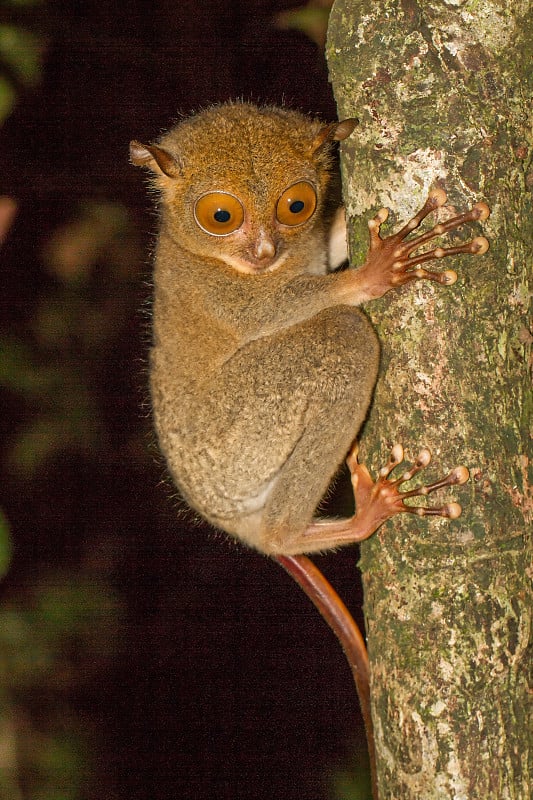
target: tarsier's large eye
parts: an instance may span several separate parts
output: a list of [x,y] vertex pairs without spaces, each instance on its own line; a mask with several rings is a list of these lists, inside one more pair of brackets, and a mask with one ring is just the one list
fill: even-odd
[[203,195],[197,200],[194,209],[194,215],[197,223],[204,231],[212,235],[223,236],[234,232],[242,225],[244,218],[244,207],[238,198],[231,194],[223,192],[211,192]]
[[300,181],[287,188],[280,197],[277,203],[276,210],[276,214],[278,221],[284,225],[291,226],[297,226],[302,224],[310,218],[316,209],[317,199],[315,188],[311,184],[306,181]]

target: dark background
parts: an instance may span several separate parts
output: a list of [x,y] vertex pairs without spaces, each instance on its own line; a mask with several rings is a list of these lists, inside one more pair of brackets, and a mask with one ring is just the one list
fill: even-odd
[[[150,428],[145,365],[149,340],[150,248],[156,221],[141,172],[128,165],[128,140],[152,141],[181,114],[230,97],[285,104],[332,119],[336,115],[322,51],[303,34],[274,27],[274,14],[298,3],[269,0],[224,3],[158,0],[152,3],[55,2],[36,11],[27,23],[41,32],[46,43],[42,79],[34,89],[21,88],[18,104],[0,131],[2,166],[0,193],[17,198],[19,213],[2,251],[1,332],[13,365],[3,388],[1,506],[9,520],[14,544],[12,567],[2,587],[5,605],[32,617],[39,634],[78,587],[75,625],[56,646],[52,669],[29,691],[16,684],[12,692],[26,754],[21,754],[21,781],[26,796],[32,797],[32,749],[50,724],[87,739],[84,760],[64,797],[150,800],[218,798],[237,800],[316,800],[333,797],[333,775],[351,766],[354,726],[360,726],[350,675],[337,642],[304,596],[278,566],[215,533],[185,513],[167,479]],[[73,255],[71,272],[49,253],[77,236],[95,209],[119,220],[84,270]],[[358,609],[355,549],[317,560],[344,598]]]

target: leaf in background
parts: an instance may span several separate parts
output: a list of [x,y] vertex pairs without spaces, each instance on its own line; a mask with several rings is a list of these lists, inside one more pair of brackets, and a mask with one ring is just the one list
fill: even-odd
[[132,277],[127,274],[138,261],[135,243],[131,236],[131,221],[127,211],[123,205],[109,201],[95,200],[88,200],[79,204],[72,219],[59,227],[53,232],[43,250],[43,256],[49,273],[66,283],[83,285],[90,281],[96,264],[103,261],[111,266],[114,272],[125,273],[123,277]]
[[[0,245],[2,244],[6,237],[11,226],[17,210],[17,203],[13,198],[6,196],[0,196]],[[2,117],[2,101],[4,96],[3,93],[3,80],[0,75],[0,120]]]
[[[45,48],[45,37],[29,29],[25,26],[14,23],[0,23],[0,123],[11,113],[21,91],[28,87],[33,87],[38,83],[41,73],[43,56]],[[13,9],[13,18],[16,19],[18,9],[43,5],[39,0],[12,0],[3,5]],[[28,12],[24,11],[25,20]],[[30,24],[32,17],[28,17]]]
[[[90,709],[103,684],[113,670],[120,642],[122,604],[106,581],[94,575],[58,571],[33,576],[30,585],[18,586],[18,592],[0,606],[0,705],[4,708],[0,718],[0,734],[11,724],[10,746],[17,757],[10,775],[6,775],[5,738],[0,749],[0,800],[19,800],[23,795],[17,791],[15,767],[24,779],[24,800],[78,800],[86,796],[83,789],[89,774],[93,743],[98,735],[100,720]],[[85,699],[82,710],[77,703],[81,696]]]
[[12,544],[9,526],[6,518],[0,509],[0,579],[4,577],[8,570],[11,561],[12,551]]
[[333,0],[309,0],[307,5],[283,11],[276,15],[275,20],[277,26],[282,29],[292,29],[301,31],[311,39],[322,51],[325,46],[329,16]]
[[10,114],[15,104],[16,98],[16,93],[12,84],[7,79],[7,78],[0,74],[0,122]]

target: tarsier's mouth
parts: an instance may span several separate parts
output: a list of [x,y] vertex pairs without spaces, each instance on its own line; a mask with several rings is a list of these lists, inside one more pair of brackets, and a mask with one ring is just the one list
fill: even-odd
[[227,256],[223,259],[228,265],[240,272],[246,274],[258,274],[271,272],[279,268],[285,262],[287,255],[286,251],[281,253],[276,253],[272,258],[266,259],[255,259],[252,257],[237,257]]

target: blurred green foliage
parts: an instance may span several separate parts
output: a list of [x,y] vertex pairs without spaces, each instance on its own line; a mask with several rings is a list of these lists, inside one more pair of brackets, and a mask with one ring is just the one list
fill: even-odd
[[[0,125],[11,112],[17,100],[18,94],[23,87],[35,85],[40,77],[44,42],[42,36],[25,27],[16,23],[17,16],[22,10],[24,14],[28,8],[42,6],[41,0],[2,0],[0,6]],[[7,522],[2,514],[0,518],[0,579],[7,571],[12,549]],[[0,373],[4,371],[5,362],[13,355],[9,348],[5,351],[0,343]],[[10,226],[14,209],[9,208],[12,201],[8,198],[2,198],[7,205],[5,221],[5,228]],[[8,230],[0,229],[0,245]],[[4,222],[3,216],[0,223]]]
[[[27,86],[35,85],[40,75],[43,46],[43,39],[31,30],[16,23],[20,11],[26,12],[28,7],[42,5],[38,0],[4,0],[0,5],[3,20],[0,24],[0,123],[10,114],[22,89]],[[0,576],[4,576],[7,571],[12,549],[7,523],[3,517],[0,520]],[[17,357],[17,347],[15,343],[13,348],[5,348],[0,345],[0,373],[5,372]],[[0,232],[0,243],[8,231],[3,228]],[[7,218],[6,226],[10,225],[11,219]],[[9,202],[8,198],[2,199]]]
[[[78,453],[87,460],[103,458],[110,441],[97,391],[104,363],[120,341],[137,300],[138,266],[141,262],[141,247],[126,209],[119,203],[90,199],[70,205],[67,197],[62,222],[40,242],[35,264],[27,266],[44,274],[43,289],[33,297],[27,323],[14,330],[6,326],[0,336],[0,388],[5,396],[4,415],[13,412],[5,429],[2,467],[14,492],[37,483],[64,454]],[[0,511],[0,580],[6,576],[15,551],[13,569],[18,577],[7,584],[0,613],[0,800],[82,800],[100,796],[93,758],[101,738],[98,709],[105,681],[111,679],[121,641],[122,607],[109,579],[113,564],[94,563],[94,554],[57,568],[17,563],[17,520],[12,520],[16,548],[6,516]],[[0,4],[0,124],[7,118],[22,95],[38,86],[46,40],[47,6],[37,0],[3,0]],[[17,208],[14,199],[0,198],[0,246],[7,235]]]
[[[73,207],[66,220],[43,241],[40,254],[41,269],[49,275],[48,288],[35,301],[32,315],[20,334],[0,334],[0,389],[15,401],[9,405],[17,410],[17,421],[10,428],[4,447],[4,469],[14,487],[37,483],[65,453],[83,454],[86,461],[105,459],[110,440],[98,391],[105,382],[106,359],[121,339],[137,300],[140,245],[128,213],[120,204],[89,199]],[[121,606],[108,581],[114,563],[94,562],[94,552],[62,574],[45,568],[8,592],[0,612],[0,792],[0,800],[82,800],[94,796],[89,788],[96,780],[90,761],[100,736],[93,711],[82,711],[78,698],[92,698],[91,707],[98,708],[103,683],[113,670],[121,635]],[[6,574],[13,549],[6,517],[0,514],[0,575]]]
[[19,93],[26,88],[35,86],[40,78],[45,44],[45,38],[42,33],[37,31],[37,14],[32,19],[31,10],[37,11],[43,4],[40,0],[3,0],[0,4],[1,17],[0,28],[0,122],[10,114],[17,101]]
[[105,582],[93,576],[56,573],[45,576],[28,589],[9,599],[0,613],[1,693],[4,699],[2,719],[4,750],[0,773],[0,798],[7,800],[26,798],[38,800],[75,800],[85,796],[86,784],[90,781],[91,753],[98,731],[90,715],[74,709],[76,698],[97,693],[102,673],[110,669],[120,638],[120,604]]
[[[7,405],[17,410],[16,424],[8,426],[3,468],[14,488],[37,484],[54,463],[60,463],[65,454],[74,454],[88,462],[108,458],[111,437],[102,406],[102,372],[125,336],[125,330],[137,305],[141,247],[130,216],[121,204],[102,200],[86,200],[73,206],[62,223],[43,239],[38,257],[48,281],[33,302],[31,316],[18,333],[0,333],[0,389],[14,401]],[[91,786],[98,781],[91,760],[101,736],[95,721],[99,716],[80,708],[80,697],[98,709],[103,682],[113,671],[121,636],[121,603],[111,588],[112,561],[98,555],[94,549],[62,572],[41,566],[6,595],[0,617],[0,800],[83,800],[93,797]],[[7,520],[0,514],[0,575],[6,574],[12,550]],[[133,442],[126,437],[123,448],[130,453]],[[142,431],[132,433],[142,439]]]
[[308,0],[307,4],[297,7],[287,9],[278,13],[275,18],[275,22],[278,27],[282,29],[292,29],[297,30],[304,34],[310,39],[323,51],[325,47],[329,17],[333,0]]
[[140,261],[140,246],[127,211],[118,203],[86,200],[72,209],[71,218],[55,230],[44,244],[41,256],[44,268],[55,283],[53,290],[38,301],[25,341],[11,336],[0,336],[0,386],[18,398],[18,404],[25,409],[25,422],[13,430],[8,442],[6,467],[28,478],[61,452],[94,453],[107,447],[107,434],[95,396],[103,360],[121,338],[131,310],[128,300],[129,290],[138,284],[138,265]]
[[336,800],[372,800],[372,795],[370,775],[368,761],[366,753],[362,753],[359,742],[351,750],[356,754],[351,764],[345,769],[336,773],[333,779],[333,795]]
[[[31,317],[18,333],[0,334],[0,389],[13,400],[9,405],[17,411],[16,424],[10,425],[4,448],[4,470],[13,486],[38,485],[54,463],[60,463],[67,453],[87,462],[109,458],[110,436],[102,405],[102,373],[122,340],[137,303],[141,246],[128,213],[121,204],[102,200],[86,200],[76,204],[61,223],[42,242],[39,254],[40,268],[49,277],[44,290],[34,300]],[[0,613],[0,735],[0,800],[84,800],[94,796],[90,788],[96,779],[90,761],[99,739],[94,713],[80,711],[79,698],[93,698],[97,709],[103,680],[112,673],[121,636],[121,603],[113,593],[109,577],[114,565],[94,549],[62,573],[42,567],[7,595]],[[12,549],[7,521],[0,515],[0,574],[6,573]],[[123,448],[130,453],[132,442],[126,437]]]
[[11,558],[12,546],[9,526],[6,518],[0,509],[0,579],[4,577],[7,572]]

